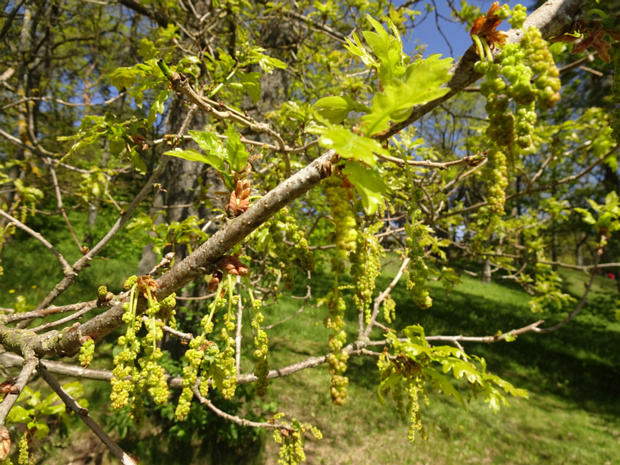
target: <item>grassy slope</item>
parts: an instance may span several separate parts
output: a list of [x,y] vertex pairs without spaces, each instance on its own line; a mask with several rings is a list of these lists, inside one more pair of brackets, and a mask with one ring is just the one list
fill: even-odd
[[[545,335],[527,334],[514,342],[489,345],[469,344],[465,347],[468,352],[485,356],[489,364],[489,370],[530,391],[530,400],[510,400],[512,406],[494,415],[482,401],[473,400],[467,413],[443,394],[430,395],[430,407],[423,408],[423,419],[430,436],[428,442],[418,439],[413,445],[407,442],[407,425],[390,406],[382,407],[376,400],[377,371],[372,360],[351,360],[348,374],[351,380],[348,403],[343,408],[334,407],[329,400],[329,375],[326,368],[299,373],[274,383],[268,400],[275,400],[283,411],[299,419],[313,422],[322,429],[325,437],[322,441],[308,441],[308,463],[353,464],[530,464],[613,463],[620,454],[620,409],[616,402],[618,380],[620,376],[620,356],[616,351],[620,333],[620,324],[614,321],[609,296],[602,291],[613,291],[613,283],[600,279],[585,313],[561,331]],[[428,334],[485,335],[520,327],[538,319],[541,315],[532,315],[527,305],[528,295],[519,290],[497,284],[483,285],[465,275],[463,284],[449,292],[435,288],[435,304],[432,310],[421,311],[412,304],[404,287],[400,285],[392,292],[400,310],[398,326],[422,322]],[[279,366],[299,360],[310,354],[327,351],[325,342],[329,334],[318,322],[326,310],[307,306],[302,313],[271,331],[272,366]],[[282,301],[279,305],[266,309],[267,325],[295,312],[300,305],[298,301]],[[277,448],[268,442],[267,464],[276,464]],[[312,291],[318,296],[330,285],[326,281]],[[574,283],[584,279],[580,274],[569,274],[569,282]],[[355,315],[349,314],[350,326],[354,325]],[[379,284],[385,286],[389,281],[386,276]],[[546,317],[550,322],[563,316]]]

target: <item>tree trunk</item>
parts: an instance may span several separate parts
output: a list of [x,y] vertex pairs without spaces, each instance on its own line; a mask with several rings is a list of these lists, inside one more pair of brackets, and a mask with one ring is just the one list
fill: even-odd
[[482,283],[485,284],[489,284],[491,281],[492,276],[491,267],[491,262],[489,258],[487,257],[484,262],[484,266],[482,278]]

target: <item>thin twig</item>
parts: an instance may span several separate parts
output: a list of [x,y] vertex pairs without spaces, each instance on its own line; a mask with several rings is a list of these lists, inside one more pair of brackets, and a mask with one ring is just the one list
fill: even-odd
[[82,251],[82,246],[75,233],[72,227],[64,208],[61,194],[56,174],[54,167],[50,163],[49,168],[50,174],[51,176],[55,194],[57,199],[57,206],[63,217],[75,242],[76,242],[79,250]]
[[[86,313],[97,307],[97,304],[91,306],[87,306],[78,311],[73,314],[59,320],[41,325],[31,329],[29,330],[33,332],[38,332],[52,328],[66,323],[72,321],[80,319]],[[109,306],[113,305],[113,303],[109,302],[100,306]]]
[[256,422],[252,421],[229,414],[219,409],[212,404],[210,400],[201,395],[198,389],[194,388],[193,390],[196,397],[201,403],[205,405],[217,415],[225,419],[235,423],[241,426],[270,429],[275,429],[284,428],[289,429],[289,427],[280,423]]
[[9,392],[0,405],[0,426],[5,424],[6,417],[17,400],[36,368],[39,361],[35,354],[28,352],[25,356],[22,367],[22,369],[16,380],[14,385],[17,389],[16,393]]
[[534,332],[543,333],[547,333],[555,331],[561,328],[574,319],[580,312],[587,301],[587,297],[590,290],[593,284],[595,276],[595,273],[592,273],[589,281],[586,287],[583,295],[576,307],[566,318],[559,323],[551,327],[547,328],[536,328]]
[[84,302],[62,306],[54,307],[49,307],[45,309],[22,313],[16,313],[5,317],[1,321],[6,324],[27,319],[42,318],[55,314],[72,312],[81,310],[85,307],[94,307],[97,303],[97,299],[92,301]]
[[236,285],[238,297],[239,297],[238,302],[237,320],[236,329],[235,343],[236,349],[236,367],[237,377],[240,373],[241,365],[241,355],[242,333],[242,326],[243,304],[240,291],[240,278],[238,275],[236,278]]
[[[620,146],[615,146],[602,157],[597,160],[580,172],[576,174],[548,184],[538,188],[525,190],[521,192],[507,196],[505,201],[507,201],[540,192],[544,192],[560,185],[575,181],[587,174],[606,159],[610,155],[617,151]],[[459,210],[451,211],[439,216],[436,220],[441,220],[452,216],[471,212],[488,205],[488,202],[481,202],[476,204]]]
[[0,216],[3,216],[18,227],[26,232],[39,241],[49,250],[57,257],[64,271],[70,270],[71,268],[69,264],[59,252],[39,233],[33,230],[9,214],[0,209]]
[[272,328],[284,323],[288,321],[298,315],[304,310],[305,306],[306,305],[302,305],[299,309],[298,311],[282,320],[270,325],[263,327],[264,330],[272,329]]
[[[177,73],[172,73],[170,80],[172,87],[186,95],[192,103],[205,112],[211,114],[217,119],[225,121],[232,121],[243,125],[258,133],[264,133],[270,136],[274,140],[279,151],[286,151],[286,145],[280,134],[275,131],[267,124],[263,123],[259,123],[239,112],[223,104],[211,100],[205,97],[198,95],[184,75]],[[224,111],[219,110],[215,108],[223,108]]]
[[493,343],[506,339],[508,337],[516,337],[527,332],[538,331],[538,326],[544,323],[544,320],[540,320],[521,328],[512,330],[505,333],[499,333],[492,336],[473,337],[460,335],[458,336],[427,336],[426,341],[441,341],[452,342],[459,341],[464,342]]
[[45,365],[42,361],[39,365],[39,371],[42,376],[48,385],[52,388],[65,404],[69,408],[79,416],[79,417],[120,461],[124,465],[136,465],[138,462],[128,454],[112,440],[110,436],[90,417],[88,410],[82,407],[63,389],[59,383],[47,370]]
[[405,270],[410,262],[410,258],[406,257],[403,261],[399,270],[396,275],[388,286],[374,301],[374,305],[370,323],[366,328],[364,334],[365,337],[368,338],[373,328],[376,324],[376,320],[379,312],[380,307],[383,302],[389,295],[400,279]]
[[[417,167],[434,168],[444,170],[450,167],[465,164],[471,166],[475,166],[483,161],[487,156],[483,154],[472,156],[466,156],[457,160],[445,162],[433,162],[429,160],[407,160],[407,164]],[[405,162],[403,159],[381,154],[377,154],[378,157],[396,164],[400,166],[404,166]]]

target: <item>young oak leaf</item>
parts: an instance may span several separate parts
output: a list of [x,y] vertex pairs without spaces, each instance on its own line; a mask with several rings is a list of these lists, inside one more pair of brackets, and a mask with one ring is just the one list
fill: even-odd
[[384,202],[384,195],[389,192],[389,188],[383,179],[383,175],[376,166],[373,168],[369,168],[360,163],[352,162],[348,162],[343,170],[343,174],[346,176],[348,181],[354,186],[361,197],[364,208],[367,214],[375,214],[380,203]]
[[403,53],[403,47],[399,32],[394,26],[392,22],[388,19],[390,27],[395,34],[393,37],[386,31],[383,25],[368,15],[367,19],[372,25],[376,32],[368,31],[363,31],[364,38],[369,45],[373,52],[379,59],[379,78],[383,83],[396,77],[401,77],[405,71],[404,62],[409,60],[408,56]]
[[389,127],[390,121],[399,122],[405,120],[409,115],[414,105],[423,104],[443,96],[449,92],[448,87],[439,87],[449,80],[450,76],[449,69],[452,63],[452,58],[440,59],[441,55],[433,55],[426,59],[415,62],[408,67],[403,79],[394,79],[384,83],[384,92],[375,94],[372,101],[371,113],[361,119],[368,129],[364,132],[369,136],[385,130]]
[[316,110],[317,114],[328,121],[332,124],[339,124],[343,122],[351,111],[358,111],[367,113],[371,110],[364,105],[360,104],[356,102],[348,96],[330,96],[322,98],[315,102],[313,106]]
[[341,126],[333,126],[327,130],[319,140],[320,145],[327,148],[331,148],[335,150],[341,158],[360,161],[371,167],[375,165],[376,161],[376,153],[386,155],[388,155],[388,151],[383,148],[378,141],[366,137],[360,136]]

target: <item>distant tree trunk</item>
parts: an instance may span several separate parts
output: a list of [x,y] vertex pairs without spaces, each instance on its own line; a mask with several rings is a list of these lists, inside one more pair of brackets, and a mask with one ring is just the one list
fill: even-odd
[[[180,158],[172,157],[161,180],[161,189],[155,196],[150,215],[155,215],[157,211],[165,210],[164,218],[157,218],[156,224],[164,221],[168,223],[181,222],[190,216],[195,215],[204,218],[209,214],[206,209],[194,206],[197,196],[200,192],[200,177],[207,178],[213,182],[219,182],[219,178],[213,174],[213,169],[202,163],[188,161]],[[185,120],[188,111],[182,100],[176,98],[172,105],[170,123],[167,129],[167,133],[176,134]],[[154,252],[152,245],[147,245],[143,250],[141,259],[138,268],[138,274],[148,273],[157,263],[158,258]],[[196,113],[189,128],[202,129],[206,125],[207,116],[201,113]],[[188,254],[185,246],[178,245],[174,247],[175,261],[180,261]],[[173,242],[175,238],[169,238]]]
[[583,239],[579,240],[576,246],[576,264],[579,266],[583,266],[584,264],[583,250],[587,239],[589,235],[585,232]]
[[489,258],[487,257],[484,262],[484,266],[482,278],[482,283],[485,284],[489,284],[491,281],[492,276],[491,267],[491,262]]

